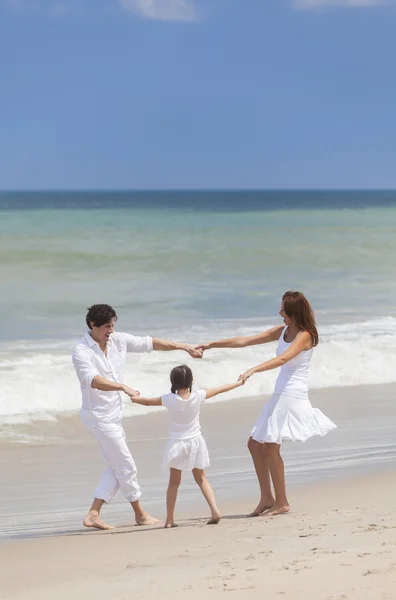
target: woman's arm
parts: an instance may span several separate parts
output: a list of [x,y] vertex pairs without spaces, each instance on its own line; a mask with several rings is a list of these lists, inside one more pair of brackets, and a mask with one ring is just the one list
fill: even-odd
[[214,348],[240,348],[279,340],[281,334],[284,327],[283,325],[279,325],[264,332],[251,336],[240,336],[212,342],[205,344],[198,345],[197,348],[205,351]]
[[312,340],[311,335],[307,332],[303,330],[295,339],[289,348],[279,356],[250,369],[240,376],[240,380],[244,382],[253,375],[253,374],[270,370],[280,367],[288,362],[303,351],[312,348]]
[[162,406],[162,402],[161,397],[153,398],[152,398],[131,397],[132,402],[135,403],[146,406]]
[[206,389],[205,390],[207,399],[211,398],[219,394],[230,391],[244,384],[245,382],[241,380],[238,380],[237,382],[229,384],[224,385],[216,388]]

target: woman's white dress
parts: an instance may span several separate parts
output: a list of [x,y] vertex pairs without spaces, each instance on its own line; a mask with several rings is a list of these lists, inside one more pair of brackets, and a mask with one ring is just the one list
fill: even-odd
[[169,439],[166,445],[164,453],[163,464],[164,468],[171,467],[183,471],[190,471],[195,468],[200,469],[204,469],[210,465],[209,456],[205,440],[201,434],[201,430],[199,418],[201,404],[206,401],[206,391],[201,389],[193,392],[188,400],[184,400],[177,394],[172,393],[162,396],[162,405],[166,407],[168,411],[169,421]]
[[[274,443],[281,444],[284,439],[289,439],[293,441],[305,441],[310,438],[317,435],[323,436],[337,427],[333,422],[318,409],[312,407],[308,395],[308,371],[314,348],[310,350],[301,352],[295,357],[281,367],[275,386],[274,393],[262,410],[256,423],[251,431],[251,437],[255,440],[262,443]],[[287,326],[282,331],[277,350],[277,356],[281,355],[292,344],[284,341],[284,336]]]

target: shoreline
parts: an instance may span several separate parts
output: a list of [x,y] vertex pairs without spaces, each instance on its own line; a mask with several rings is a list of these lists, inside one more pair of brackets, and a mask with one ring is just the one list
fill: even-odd
[[[105,465],[95,441],[76,417],[67,422],[48,424],[47,434],[51,437],[63,436],[61,443],[29,445],[13,443],[0,445],[0,478],[7,483],[0,498],[0,537],[6,539],[55,535],[82,529],[81,521],[90,504],[92,492]],[[338,425],[338,429],[321,438],[314,438],[304,443],[285,442],[282,447],[288,489],[295,490],[323,481],[342,481],[369,473],[386,470],[396,462],[396,410],[393,385],[384,385],[312,390],[310,400]],[[227,505],[230,497],[237,503],[243,503],[245,512],[252,510],[258,502],[258,487],[251,459],[246,446],[250,430],[258,415],[264,402],[263,398],[258,398],[204,404],[201,414],[202,431],[208,445],[211,462],[207,475],[213,487],[221,510]],[[159,411],[152,414],[123,420],[127,438],[137,465],[143,506],[158,517],[163,517],[168,474],[162,471],[162,456],[167,437],[167,411]],[[183,479],[179,494],[176,515],[187,516],[207,509],[198,489],[188,473]],[[133,512],[119,493],[111,504],[103,508],[103,517],[114,525],[131,523]]]
[[[23,448],[57,446],[73,443],[87,444],[92,441],[85,428],[81,423],[79,413],[74,411],[69,413],[53,414],[50,420],[36,420],[26,423],[5,423],[1,426],[6,430],[19,429],[22,435],[32,435],[32,440],[7,439],[0,437],[0,450],[6,451],[12,448]],[[352,397],[354,408],[358,405],[356,398],[359,394],[365,399],[396,394],[396,381],[391,383],[352,385],[309,389],[309,397],[313,406],[325,411],[333,410],[332,405],[339,412],[339,395],[343,400]],[[133,415],[129,414],[123,416],[123,426],[131,442],[150,439],[149,429],[147,425],[151,419],[150,429],[160,432],[159,439],[167,440],[167,420],[162,417],[167,414],[164,408],[156,407],[145,413]],[[201,422],[203,430],[207,426],[205,412],[214,411],[216,418],[221,418],[220,412],[225,410],[224,405],[229,407],[233,411],[246,405],[250,418],[250,423],[245,419],[246,436],[253,425],[261,409],[271,396],[268,392],[262,394],[230,399],[220,396],[214,401],[207,401],[201,411]],[[353,416],[353,411],[346,406],[342,415]],[[359,406],[359,413],[363,407]],[[42,439],[38,440],[39,433]]]
[[68,600],[72,596],[98,600],[135,598],[143,600],[160,593],[164,600],[187,597],[195,600],[202,597],[216,598],[225,591],[234,598],[262,598],[264,588],[268,598],[281,597],[290,600],[327,600],[331,598],[354,600],[393,599],[396,564],[396,547],[395,540],[396,470],[350,479],[341,486],[336,482],[317,484],[293,492],[292,507],[294,512],[279,517],[247,519],[242,513],[241,504],[232,499],[219,526],[205,526],[201,515],[178,520],[179,528],[165,531],[162,527],[123,527],[109,532],[81,531],[53,537],[19,540],[0,545],[0,559],[4,572],[1,581],[2,598],[9,600],[53,600]]

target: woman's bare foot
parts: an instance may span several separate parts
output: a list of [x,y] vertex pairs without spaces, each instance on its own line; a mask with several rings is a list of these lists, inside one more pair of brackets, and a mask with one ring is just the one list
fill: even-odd
[[160,520],[159,520],[147,513],[143,511],[138,515],[135,515],[136,524],[139,526],[155,525],[160,523]]
[[176,523],[172,522],[170,522],[166,521],[164,527],[165,528],[174,528],[179,526]]
[[267,500],[261,500],[255,510],[250,513],[247,515],[249,518],[256,517],[260,516],[261,514],[270,509],[275,505],[275,500],[273,499],[269,499]]
[[221,518],[221,514],[217,511],[217,512],[212,513],[211,519],[208,521],[207,522],[208,525],[212,525],[217,524],[220,522]]
[[102,530],[109,530],[115,528],[108,524],[101,519],[99,513],[96,511],[90,511],[85,518],[83,522],[83,526],[90,528],[96,528]]
[[274,516],[282,514],[285,514],[290,512],[290,506],[287,504],[282,505],[278,504],[274,504],[265,514],[265,516]]

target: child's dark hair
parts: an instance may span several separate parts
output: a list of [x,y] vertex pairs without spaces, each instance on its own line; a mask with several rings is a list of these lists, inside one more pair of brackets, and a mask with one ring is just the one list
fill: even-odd
[[192,389],[193,375],[191,369],[186,365],[181,365],[172,369],[170,374],[171,388],[171,392],[174,393],[181,389],[189,389],[190,393]]

